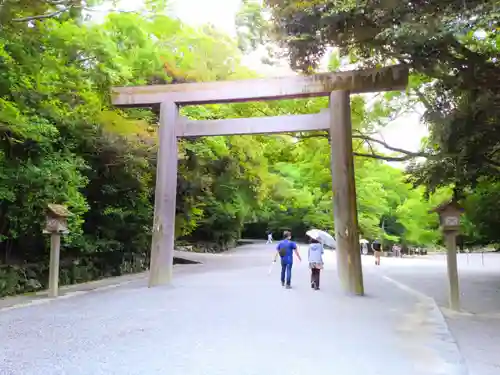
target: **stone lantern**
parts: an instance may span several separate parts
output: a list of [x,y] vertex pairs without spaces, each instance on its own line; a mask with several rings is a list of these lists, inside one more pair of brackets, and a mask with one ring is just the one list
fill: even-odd
[[48,234],[57,233],[61,234],[65,234],[69,233],[67,222],[67,218],[72,215],[65,206],[56,204],[48,204],[46,216],[46,225],[42,233]]
[[463,209],[455,200],[451,200],[442,204],[430,211],[435,212],[439,214],[441,230],[445,233],[450,232],[455,232],[458,234],[460,230],[460,219]]
[[69,233],[67,221],[68,217],[72,215],[70,211],[65,206],[56,204],[48,204],[46,215],[46,224],[43,233],[51,235],[50,255],[49,278],[49,289],[48,293],[49,297],[57,297],[58,295],[59,272],[60,250],[60,243],[61,235]]
[[457,261],[456,238],[460,231],[460,219],[463,209],[453,198],[452,200],[444,203],[431,210],[430,212],[434,212],[439,214],[440,223],[440,227],[444,235],[447,251],[447,262],[449,285],[449,300],[450,308],[457,311],[460,309],[460,299]]

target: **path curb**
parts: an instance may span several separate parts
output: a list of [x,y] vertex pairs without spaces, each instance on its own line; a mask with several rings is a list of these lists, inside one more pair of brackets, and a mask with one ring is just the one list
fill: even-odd
[[[147,277],[149,271],[142,272],[90,281],[83,283],[64,285],[59,288],[60,293],[66,293],[54,298],[48,297],[48,290],[38,291],[31,295],[21,295],[4,297],[0,299],[0,313],[7,311],[31,306],[44,304],[96,292],[112,289],[129,284]],[[202,264],[202,261],[195,261],[191,259],[181,257],[183,253],[176,250],[177,258],[187,261],[190,265],[195,264]],[[20,302],[14,302],[14,300],[19,298]],[[7,306],[1,307],[3,301]],[[178,263],[182,266],[188,263]],[[13,301],[9,305],[9,298]],[[91,286],[96,285],[95,288]]]
[[452,333],[445,318],[444,313],[438,305],[435,299],[416,290],[405,284],[385,275],[380,275],[381,278],[390,283],[391,283],[400,289],[408,293],[413,295],[422,302],[428,304],[432,309],[432,317],[444,330],[443,334],[446,334],[451,339],[451,343],[456,347],[456,353],[453,353],[459,360],[456,367],[451,375],[469,375],[470,373],[465,358],[460,349],[458,342]]
[[[67,293],[54,298],[46,296],[47,292],[46,291],[42,291],[35,294],[40,299],[34,299],[24,302],[15,303],[9,306],[4,307],[0,307],[0,313],[7,311],[38,305],[46,304],[52,302],[80,296],[91,293],[119,287],[133,282],[141,279],[145,275],[141,275],[130,280],[118,281],[114,283],[84,290],[78,290],[76,286],[84,286],[89,284],[90,283],[77,284],[72,285],[62,289],[63,290],[69,290]],[[96,281],[92,281],[91,283],[96,283]],[[73,291],[70,289],[75,289]]]

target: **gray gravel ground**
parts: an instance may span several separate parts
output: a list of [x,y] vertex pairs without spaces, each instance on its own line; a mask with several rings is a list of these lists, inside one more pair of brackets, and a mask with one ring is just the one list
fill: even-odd
[[220,375],[224,374],[253,375],[279,374],[300,375],[377,375],[445,375],[466,374],[460,353],[441,315],[432,300],[416,296],[377,275],[381,270],[368,261],[365,266],[366,298],[346,296],[339,290],[332,253],[328,254],[321,291],[312,291],[308,285],[308,271],[305,263],[294,265],[293,290],[280,288],[277,267],[268,275],[271,246],[249,245],[222,256],[203,256],[204,265],[188,265],[178,268],[173,286],[147,289],[143,278],[112,289],[91,291],[74,297],[21,308],[0,311],[0,375],[7,375],[167,375]]
[[446,269],[446,260],[444,255],[436,255],[425,258],[407,259],[383,259],[381,268],[376,271],[384,274],[415,289],[435,299],[444,313],[451,332],[457,341],[471,375],[500,375],[500,253],[486,253],[483,258],[480,253],[467,255],[459,254],[458,259],[462,312],[458,313],[453,312],[448,309],[448,285]]

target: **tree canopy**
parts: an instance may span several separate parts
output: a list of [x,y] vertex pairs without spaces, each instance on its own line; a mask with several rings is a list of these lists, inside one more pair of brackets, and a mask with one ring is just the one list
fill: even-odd
[[480,178],[496,176],[500,165],[497,153],[500,133],[495,125],[499,119],[499,41],[500,8],[497,1],[474,1],[470,2],[433,0],[421,2],[397,2],[390,0],[375,2],[364,0],[322,1],[266,0],[272,16],[273,36],[286,48],[292,67],[298,70],[306,71],[315,66],[328,47],[337,47],[341,55],[348,57],[350,61],[362,65],[384,65],[397,62],[407,64],[412,70],[410,94],[426,107],[425,120],[430,130],[430,135],[423,150],[427,159],[427,163],[413,165],[411,169],[416,183],[425,185],[431,190],[438,186],[454,185],[457,192],[475,184]]

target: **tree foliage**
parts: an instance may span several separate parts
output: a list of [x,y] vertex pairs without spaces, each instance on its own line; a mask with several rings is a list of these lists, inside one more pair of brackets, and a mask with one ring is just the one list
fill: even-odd
[[474,184],[479,178],[497,174],[499,163],[497,156],[500,133],[495,125],[499,120],[498,106],[500,95],[497,82],[500,63],[498,59],[500,36],[498,30],[500,11],[497,1],[470,2],[433,0],[418,3],[387,1],[377,2],[359,0],[322,1],[268,0],[267,4],[272,12],[275,36],[286,46],[293,67],[300,70],[306,70],[316,65],[328,46],[338,47],[343,56],[349,56],[351,61],[364,65],[384,65],[395,61],[406,64],[413,70],[412,89],[426,109],[425,119],[431,129],[425,150],[429,160],[424,164],[414,164],[411,169],[417,184],[424,184],[432,190],[439,186],[454,185],[457,191]]

